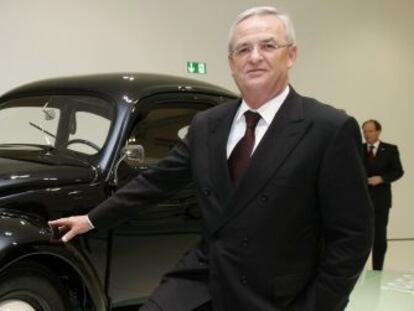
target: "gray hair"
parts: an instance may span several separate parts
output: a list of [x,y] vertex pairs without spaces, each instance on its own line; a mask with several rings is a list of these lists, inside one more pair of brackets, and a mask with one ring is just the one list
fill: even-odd
[[237,16],[232,25],[230,29],[228,41],[228,52],[231,54],[233,50],[233,40],[235,29],[241,22],[253,16],[272,15],[276,17],[281,21],[284,26],[285,30],[286,38],[289,44],[296,45],[296,40],[294,28],[290,18],[287,14],[273,7],[265,6],[255,7],[246,10]]

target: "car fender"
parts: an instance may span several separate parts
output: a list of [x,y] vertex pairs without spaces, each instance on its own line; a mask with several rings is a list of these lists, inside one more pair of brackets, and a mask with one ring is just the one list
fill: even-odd
[[35,258],[49,259],[70,267],[83,282],[86,287],[97,310],[108,310],[108,302],[101,283],[88,259],[71,243],[64,243],[59,240],[54,238],[52,232],[44,221],[42,222],[38,217],[23,215],[19,213],[0,211],[0,274],[10,266],[22,260]]

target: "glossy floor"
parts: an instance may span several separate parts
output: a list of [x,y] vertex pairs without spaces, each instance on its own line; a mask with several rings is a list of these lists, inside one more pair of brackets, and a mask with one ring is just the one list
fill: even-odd
[[351,301],[346,310],[347,311],[414,311],[414,240],[409,241],[390,241],[388,245],[388,250],[383,272],[371,271],[370,260],[368,260],[366,269],[361,276],[351,296]]

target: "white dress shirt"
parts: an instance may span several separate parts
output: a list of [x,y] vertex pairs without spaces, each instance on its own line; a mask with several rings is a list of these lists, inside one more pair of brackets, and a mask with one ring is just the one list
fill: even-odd
[[229,158],[231,153],[239,141],[244,136],[246,128],[246,124],[244,114],[246,111],[250,110],[259,114],[260,114],[261,118],[258,123],[255,130],[255,144],[253,148],[252,153],[254,152],[261,140],[265,134],[268,128],[282,104],[285,100],[289,93],[290,89],[288,85],[280,94],[261,106],[257,109],[251,109],[245,101],[243,100],[233,120],[232,126],[230,132],[227,143],[227,158]]

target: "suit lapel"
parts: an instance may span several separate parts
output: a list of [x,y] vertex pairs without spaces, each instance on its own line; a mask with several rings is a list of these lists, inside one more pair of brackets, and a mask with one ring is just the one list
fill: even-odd
[[385,146],[380,142],[378,146],[378,149],[375,155],[374,160],[376,162],[377,162],[381,160],[383,155],[386,150]]
[[227,151],[227,142],[234,116],[240,104],[240,101],[236,101],[227,106],[224,111],[221,112],[219,116],[211,116],[209,122],[209,138],[208,142],[209,146],[209,159],[214,189],[218,196],[222,207],[228,202],[233,190],[228,169],[226,149]]
[[258,193],[268,181],[277,171],[310,127],[311,123],[303,119],[303,109],[301,99],[292,89],[288,97],[280,109],[270,125],[265,135],[258,146],[252,157],[250,164],[242,178],[232,194],[226,206],[220,222],[213,228],[213,232],[219,229],[235,216],[243,210],[248,204]]

